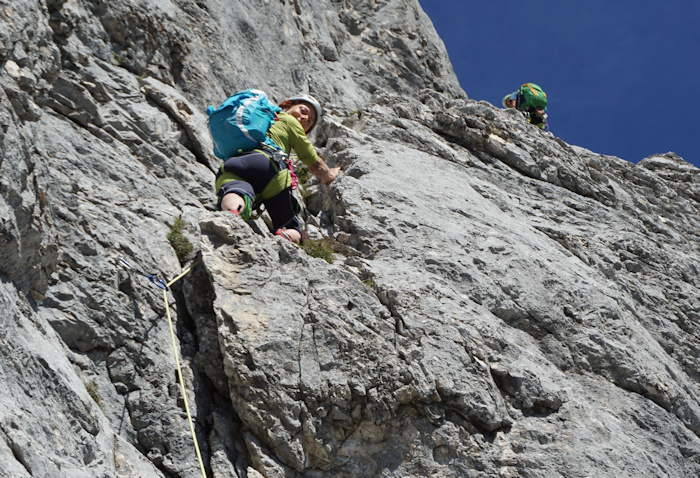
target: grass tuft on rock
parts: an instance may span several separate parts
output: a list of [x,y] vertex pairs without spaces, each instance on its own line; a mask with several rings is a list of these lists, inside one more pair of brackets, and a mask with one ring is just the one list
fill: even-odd
[[186,257],[192,252],[193,246],[189,240],[182,232],[185,225],[180,216],[174,222],[168,235],[167,238],[181,263],[185,261]]
[[302,249],[310,256],[323,259],[331,265],[333,262],[333,254],[335,251],[333,245],[333,241],[327,238],[321,239],[306,239],[302,244]]
[[88,393],[95,403],[101,408],[103,408],[103,404],[101,396],[99,393],[99,389],[96,380],[88,380],[83,378],[84,385]]
[[313,257],[321,258],[330,264],[332,264],[334,260],[334,254],[341,253],[347,256],[353,256],[358,255],[357,251],[343,244],[332,238],[323,238],[321,239],[308,239],[304,240],[301,246],[304,251],[309,255]]

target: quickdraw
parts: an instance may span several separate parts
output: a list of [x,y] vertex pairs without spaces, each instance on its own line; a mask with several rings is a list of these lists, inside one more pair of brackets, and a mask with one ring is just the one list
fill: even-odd
[[169,289],[168,285],[166,284],[164,280],[157,278],[155,274],[147,274],[135,268],[130,264],[123,258],[120,258],[121,262],[129,269],[142,275],[159,288],[167,292]]

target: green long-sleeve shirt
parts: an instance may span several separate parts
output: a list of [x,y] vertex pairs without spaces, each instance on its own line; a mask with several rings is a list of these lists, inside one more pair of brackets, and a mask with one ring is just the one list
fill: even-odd
[[289,155],[293,149],[301,161],[307,166],[313,166],[318,160],[318,156],[315,149],[308,139],[300,122],[293,116],[281,111],[278,115],[279,119],[272,125],[268,131],[267,136],[271,139]]

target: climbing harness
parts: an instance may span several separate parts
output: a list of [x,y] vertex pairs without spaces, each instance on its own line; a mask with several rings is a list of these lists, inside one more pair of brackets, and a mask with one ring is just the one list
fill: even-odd
[[[290,173],[291,177],[291,189],[294,190],[298,189],[299,182],[297,176],[294,171],[293,163],[289,155],[285,154],[283,150],[279,149],[275,149],[271,155],[273,160],[279,171],[286,169],[288,169]],[[266,152],[270,152],[267,148]]]
[[170,289],[170,286],[183,277],[202,261],[202,258],[193,263],[177,276],[166,284],[163,280],[157,279],[154,274],[150,275],[144,273],[132,267],[123,257],[120,261],[131,270],[135,271],[146,277],[159,288],[163,290],[163,295],[171,336],[174,356],[182,395],[195,449],[203,478],[207,478],[205,469],[197,439],[189,405],[177,348],[176,336],[173,323],[170,312],[167,293]]
[[[278,147],[277,149],[265,147],[259,150],[266,155],[276,167],[278,172],[288,170],[290,174],[290,183],[288,187],[293,191],[297,190],[299,186],[299,181],[297,176],[294,171],[294,166],[291,157]],[[270,188],[270,183],[262,192],[258,194],[253,202],[249,218],[255,220],[261,216],[264,209],[263,200],[270,194],[267,188]],[[273,194],[273,196],[283,191],[284,188]],[[248,200],[247,194],[244,199]]]

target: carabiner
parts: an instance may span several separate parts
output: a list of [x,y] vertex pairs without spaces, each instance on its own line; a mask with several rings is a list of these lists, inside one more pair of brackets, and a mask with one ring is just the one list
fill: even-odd
[[149,275],[137,269],[136,269],[123,258],[120,258],[121,262],[129,269],[148,278],[151,282],[159,288],[166,291],[170,290],[166,283],[162,279],[158,279],[153,273]]
[[150,275],[149,274],[148,279],[159,288],[166,291],[170,291],[167,285],[162,279],[157,279],[154,275]]

